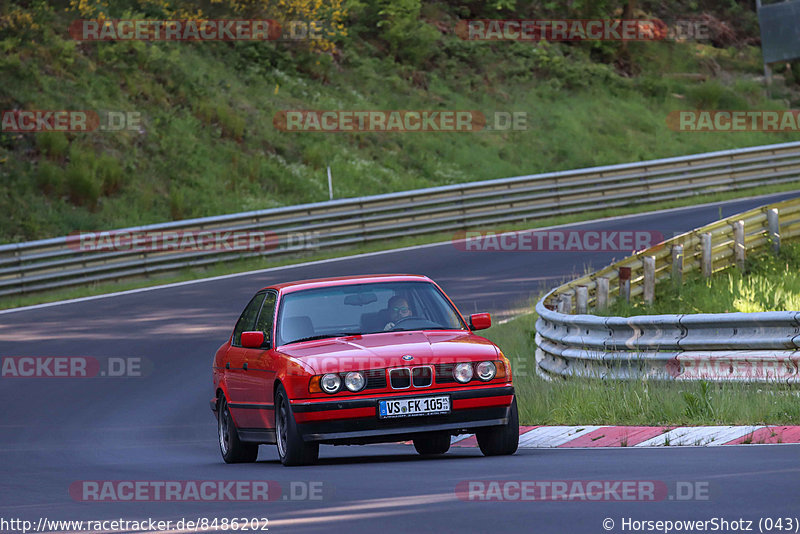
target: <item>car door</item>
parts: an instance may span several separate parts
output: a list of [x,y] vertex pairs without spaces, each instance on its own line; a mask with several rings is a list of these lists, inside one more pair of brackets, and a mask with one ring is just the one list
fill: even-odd
[[273,346],[272,339],[277,293],[273,291],[267,291],[261,309],[253,330],[263,332],[265,340],[264,347],[248,349],[245,356],[248,370],[244,373],[243,383],[246,402],[253,407],[248,419],[259,428],[274,428],[274,409],[273,386],[276,373],[275,354],[272,350]]
[[241,346],[241,336],[242,332],[253,330],[258,314],[266,296],[265,292],[259,292],[251,300],[245,308],[235,326],[231,341],[231,345],[226,356],[225,368],[229,406],[234,419],[239,428],[251,428],[252,418],[252,409],[248,407],[248,377],[249,373],[247,357],[250,349]]

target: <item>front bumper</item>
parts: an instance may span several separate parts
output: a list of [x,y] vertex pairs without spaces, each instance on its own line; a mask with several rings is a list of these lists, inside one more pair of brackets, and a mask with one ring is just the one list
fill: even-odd
[[[428,391],[424,394],[396,395],[334,401],[291,403],[299,431],[305,441],[340,444],[358,444],[407,440],[423,433],[434,432],[447,432],[453,434],[470,433],[480,428],[507,424],[514,391],[513,385],[472,389],[439,391]],[[378,403],[379,399],[434,396],[445,394],[451,396],[451,410],[450,414],[389,419],[378,419]]]

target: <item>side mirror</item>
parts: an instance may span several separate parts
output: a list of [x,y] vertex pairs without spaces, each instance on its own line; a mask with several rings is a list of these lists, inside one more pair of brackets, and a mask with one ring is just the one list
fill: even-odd
[[241,333],[241,343],[243,347],[250,348],[260,348],[264,345],[265,337],[263,332],[259,331],[247,331]]
[[469,321],[470,319],[470,325],[472,330],[480,330],[485,329],[491,327],[491,317],[489,313],[478,313],[470,315]]

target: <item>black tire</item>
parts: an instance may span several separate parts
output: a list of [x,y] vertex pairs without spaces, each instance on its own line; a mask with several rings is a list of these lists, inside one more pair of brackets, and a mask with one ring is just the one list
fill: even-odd
[[279,384],[275,397],[275,412],[276,444],[281,462],[286,466],[295,466],[313,464],[318,460],[319,450],[319,442],[305,442],[299,432],[287,395],[283,386]]
[[450,435],[446,433],[438,433],[435,434],[423,436],[413,439],[414,446],[417,452],[422,455],[441,455],[446,453],[450,447]]
[[519,440],[519,425],[516,398],[514,396],[511,407],[508,422],[506,425],[495,427],[490,427],[484,430],[480,430],[476,432],[477,441],[480,449],[485,456],[512,455],[517,451]]
[[255,462],[258,455],[258,444],[242,442],[239,438],[238,433],[230,413],[225,397],[221,396],[218,400],[217,408],[218,430],[218,440],[222,457],[226,463],[242,463]]

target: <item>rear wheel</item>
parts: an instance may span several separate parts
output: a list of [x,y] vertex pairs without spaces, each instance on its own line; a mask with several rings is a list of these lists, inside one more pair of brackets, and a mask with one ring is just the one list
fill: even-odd
[[218,438],[221,455],[226,463],[239,463],[252,462],[256,461],[258,453],[258,443],[247,443],[240,440],[225,397],[221,396],[218,400],[217,412],[218,422]]
[[486,456],[505,455],[509,455],[513,454],[517,451],[519,439],[519,427],[516,397],[514,397],[511,406],[508,423],[506,425],[495,427],[490,427],[484,430],[480,430],[476,432],[477,441],[481,451]]
[[450,435],[445,433],[443,433],[415,438],[413,441],[414,446],[418,453],[422,455],[439,455],[444,454],[450,449]]
[[287,395],[283,386],[279,385],[275,395],[276,435],[277,448],[281,462],[286,466],[293,466],[311,464],[317,461],[319,453],[319,443],[314,442],[306,443],[299,432]]

